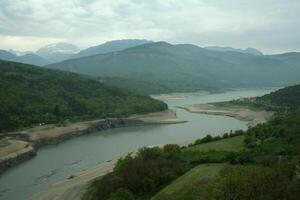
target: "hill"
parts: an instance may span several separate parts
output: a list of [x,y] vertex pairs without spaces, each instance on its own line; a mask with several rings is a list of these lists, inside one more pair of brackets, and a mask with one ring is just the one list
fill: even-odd
[[261,97],[256,98],[257,103],[258,102],[262,102],[266,104],[271,106],[284,107],[292,107],[290,108],[300,107],[300,85],[294,85],[296,86],[291,86],[283,88],[269,94],[265,95]]
[[97,45],[99,46],[94,46],[81,51],[76,54],[71,57],[73,58],[79,58],[93,55],[100,54],[108,53],[122,50],[128,48],[144,44],[148,43],[151,41],[136,39],[127,39],[125,40],[117,40],[109,41],[103,44]]
[[60,42],[61,43],[56,43],[47,45],[37,50],[36,54],[48,60],[52,63],[59,62],[66,60],[70,58],[74,55],[80,51],[79,48],[72,44]]
[[300,78],[300,69],[298,60],[286,58],[287,60],[279,59],[280,55],[268,56],[256,56],[249,54],[227,51],[226,52],[212,51],[193,45],[186,44],[172,45],[165,42],[156,42],[142,45],[111,53],[97,55],[76,59],[69,60],[59,63],[48,65],[49,68],[66,70],[81,74],[104,77],[118,77],[143,81],[155,84],[159,83],[170,91],[194,91],[202,89],[207,90],[214,90],[222,88],[243,87],[272,86],[280,86],[299,82]]
[[250,54],[258,56],[260,56],[264,54],[258,50],[254,48],[238,49],[230,47],[226,47],[212,46],[208,46],[210,47],[206,47],[204,48],[209,50],[216,51],[221,51],[223,52],[230,51],[244,53]]
[[230,101],[213,103],[212,104],[216,106],[224,106],[229,108],[233,106],[237,106],[248,107],[248,108],[256,110],[257,109],[262,110],[281,111],[285,111],[288,109],[295,109],[300,108],[300,85],[295,85],[293,86],[289,86],[275,91],[260,97],[256,97],[239,99]]
[[8,51],[2,50],[0,50],[0,59],[3,60],[11,61],[16,62],[20,62],[22,63],[35,65],[42,66],[50,63],[49,62],[49,61],[33,53],[28,53],[20,55],[19,56]]
[[0,132],[30,126],[41,123],[57,123],[67,119],[74,120],[79,120],[97,118],[126,116],[135,113],[144,113],[158,111],[166,109],[167,105],[159,101],[152,99],[148,96],[140,95],[108,85],[94,78],[61,71],[46,69],[30,65],[5,61],[0,61],[0,106]]

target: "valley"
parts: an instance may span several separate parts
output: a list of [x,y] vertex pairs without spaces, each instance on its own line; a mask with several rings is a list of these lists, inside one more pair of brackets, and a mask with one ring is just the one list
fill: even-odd
[[[165,101],[171,109],[176,111],[176,114],[180,119],[188,121],[186,123],[165,125],[154,125],[131,127],[118,128],[89,134],[69,140],[57,145],[43,147],[38,151],[37,156],[26,162],[9,170],[1,176],[1,183],[8,191],[2,193],[1,199],[20,199],[23,195],[28,196],[34,192],[46,189],[55,182],[64,180],[73,174],[91,168],[100,162],[107,166],[106,161],[114,159],[131,151],[136,151],[139,147],[160,145],[170,143],[189,143],[210,133],[215,136],[231,130],[246,129],[246,122],[241,121],[228,117],[189,113],[181,109],[176,108],[176,106],[190,104],[232,100],[242,96],[247,97],[252,96],[263,95],[271,90],[241,90],[216,94],[198,95],[191,95],[180,98],[170,98]],[[42,181],[36,182],[36,178],[49,174],[52,170],[56,170],[54,174]],[[20,175],[23,180],[17,183],[9,181],[18,177]],[[40,165],[46,162],[50,157],[52,161],[51,165]],[[67,166],[63,163],[76,163]],[[35,185],[31,187],[25,185]]]

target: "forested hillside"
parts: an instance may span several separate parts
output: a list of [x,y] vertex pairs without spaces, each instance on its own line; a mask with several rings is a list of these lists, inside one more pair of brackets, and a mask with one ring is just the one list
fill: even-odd
[[[118,199],[125,199],[129,200],[140,199],[163,200],[179,200],[183,199],[196,200],[200,199],[215,200],[275,200],[298,200],[300,196],[300,125],[300,112],[298,104],[294,104],[294,100],[298,94],[299,86],[285,88],[263,97],[278,103],[275,105],[284,105],[285,109],[277,112],[275,116],[266,123],[252,127],[245,131],[240,130],[214,137],[209,135],[182,149],[177,145],[167,145],[162,148],[157,147],[140,149],[136,155],[129,155],[119,160],[113,172],[91,183],[83,199],[95,200]],[[284,100],[276,100],[284,94]]]
[[300,107],[300,85],[296,85],[294,86],[289,86],[271,93],[262,97],[256,98],[256,102],[257,101],[265,102],[267,104],[275,106],[288,107]]
[[167,105],[159,101],[152,99],[148,96],[140,95],[108,85],[94,78],[61,71],[45,69],[35,66],[5,61],[0,61],[0,132],[26,127],[42,123],[56,123],[68,119],[73,120],[77,120],[108,117],[115,117],[126,116],[135,113],[144,113],[158,111],[166,109]]
[[[50,68],[60,69],[77,73],[101,77],[118,77],[148,82],[155,87],[158,84],[168,89],[169,92],[178,91],[213,90],[236,87],[280,86],[299,83],[300,77],[300,71],[299,62],[300,54],[287,55],[259,56],[244,53],[227,51],[224,52],[208,50],[194,45],[186,44],[174,45],[164,42],[154,42],[126,49],[121,51],[74,59],[46,66]],[[153,92],[158,91],[154,87]]]

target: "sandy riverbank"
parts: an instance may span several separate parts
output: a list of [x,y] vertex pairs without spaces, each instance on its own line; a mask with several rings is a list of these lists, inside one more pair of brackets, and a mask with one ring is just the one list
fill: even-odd
[[64,126],[46,125],[28,129],[21,132],[17,132],[5,134],[2,140],[8,140],[10,141],[9,145],[0,145],[0,164],[1,172],[15,165],[36,155],[36,151],[38,147],[45,145],[52,144],[56,144],[64,141],[73,137],[107,129],[120,127],[140,125],[155,124],[166,124],[181,123],[186,122],[177,117],[175,112],[171,110],[167,110],[165,111],[152,113],[140,115],[133,115],[129,117],[125,118],[117,118],[101,119],[89,121],[82,122],[70,123]]
[[[114,159],[109,161],[102,163],[83,171],[72,175],[72,179],[67,179],[60,182],[54,184],[47,189],[38,193],[32,195],[30,200],[80,200],[82,197],[89,182],[106,174],[113,171],[113,169],[118,159]],[[181,146],[186,146],[193,142],[192,141],[188,142],[177,143]],[[154,145],[161,147],[165,145]]]
[[89,130],[89,128],[91,132],[95,132],[92,129],[100,125],[100,130],[110,128],[118,127],[123,125],[125,126],[129,125],[152,124],[158,124],[179,123],[186,122],[177,117],[175,112],[171,110],[164,111],[146,114],[135,115],[125,118],[117,118],[101,119],[89,121],[72,123],[68,125],[64,126],[56,126],[52,125],[42,126],[26,130],[27,131],[23,131],[28,134],[31,141],[35,141],[45,139],[57,138],[64,135],[76,134],[80,134],[80,132]]
[[11,140],[6,138],[2,138],[0,141],[0,172],[4,172],[6,169],[16,165],[22,162],[27,160],[36,155],[36,148],[30,143],[25,141],[17,140]]
[[100,177],[112,171],[116,162],[117,162],[117,159],[109,161],[102,163],[101,163],[87,170],[72,175],[72,178],[56,183],[48,188],[47,190],[35,194],[29,199],[34,200],[80,200],[83,194],[88,183],[92,180],[98,177]]
[[244,121],[248,121],[248,126],[255,126],[256,124],[263,123],[274,114],[273,112],[262,110],[252,110],[248,108],[239,106],[223,106],[208,104],[194,104],[196,105],[192,105],[178,106],[178,108],[184,109],[189,112],[195,113],[199,113],[215,115],[222,115],[236,118],[237,119]]

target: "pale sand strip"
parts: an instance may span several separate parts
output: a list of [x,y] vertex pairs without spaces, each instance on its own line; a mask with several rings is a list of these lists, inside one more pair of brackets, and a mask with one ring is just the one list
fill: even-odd
[[116,162],[117,162],[117,159],[109,161],[102,163],[101,163],[87,170],[72,175],[72,178],[56,183],[50,187],[46,190],[35,194],[29,199],[33,200],[80,200],[83,194],[88,183],[89,182],[94,179],[98,177],[100,177],[112,171]]
[[[89,182],[106,174],[113,171],[113,169],[118,159],[113,159],[115,160],[108,161],[104,163],[101,163],[93,167],[82,172],[77,173],[71,176],[72,178],[54,184],[47,189],[38,193],[32,195],[31,200],[80,200],[85,192],[86,187]],[[182,146],[186,146],[193,141],[186,142],[178,143],[178,145]],[[153,145],[161,147],[165,145]]]
[[[56,138],[58,143],[64,140],[59,140],[60,137],[64,137],[67,139],[72,137],[82,135],[86,131],[92,126],[98,123],[98,124],[105,121],[105,119],[99,119],[95,120],[82,122],[71,123],[65,126],[46,125],[32,128],[22,131],[22,134],[27,135],[31,142],[27,142],[20,140],[10,140],[10,145],[0,145],[0,161],[3,161],[9,158],[13,155],[19,155],[33,149],[31,144],[40,141],[44,141],[46,142],[52,140],[54,144]],[[146,114],[140,115],[133,115],[129,117],[124,119],[133,126],[139,124],[171,124],[187,122],[177,117],[175,112],[171,110],[164,111]],[[6,137],[10,137],[9,133]]]
[[189,112],[195,113],[199,113],[215,115],[222,115],[226,116],[233,117],[240,120],[250,122],[246,125],[250,126],[254,126],[260,123],[263,123],[274,114],[274,112],[262,110],[252,110],[248,108],[239,106],[218,106],[210,104],[197,104],[193,105],[189,105],[179,106],[177,107],[180,108],[184,109]]

